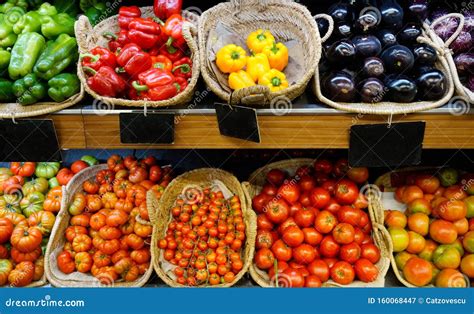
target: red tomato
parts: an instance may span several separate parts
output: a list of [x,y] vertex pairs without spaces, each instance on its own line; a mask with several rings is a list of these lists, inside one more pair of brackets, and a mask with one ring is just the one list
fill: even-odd
[[283,234],[287,227],[288,228],[290,226],[298,226],[292,217],[290,217],[284,221],[278,228],[278,232],[281,234]]
[[299,227],[295,226],[290,226],[285,229],[283,233],[282,238],[285,243],[291,247],[296,247],[303,243],[304,239],[304,234],[302,230]]
[[13,162],[10,164],[10,168],[11,172],[15,175],[18,175],[24,177],[29,177],[33,175],[35,171],[36,167],[36,163],[32,162]]
[[289,268],[288,268],[283,271],[283,276],[282,276],[278,278],[278,282],[279,286],[284,287],[295,287],[293,288],[303,287],[305,283],[305,281],[304,277],[302,273],[299,269]]
[[267,215],[263,214],[261,214],[257,216],[257,229],[260,230],[272,230],[273,228],[273,223],[268,219]]
[[272,199],[267,205],[265,208],[267,216],[272,223],[277,223],[275,224],[281,223],[286,220],[289,216],[290,211],[288,205],[285,200],[281,199]]
[[320,244],[319,250],[321,254],[325,257],[327,257],[332,258],[337,256],[339,252],[340,248],[340,245],[336,242],[332,236],[333,235],[329,235],[325,237],[324,237]]
[[322,211],[316,216],[315,221],[315,226],[316,230],[324,234],[330,233],[333,229],[337,223],[337,219],[336,218],[331,212],[327,211]]
[[257,232],[256,239],[256,243],[255,245],[257,249],[266,248],[271,248],[271,247],[273,243],[273,237],[270,231],[266,230],[258,230]]
[[355,242],[341,246],[339,254],[340,258],[345,261],[351,264],[353,264],[360,258],[361,254],[361,250],[360,246],[356,243]]
[[315,170],[310,166],[301,166],[296,170],[295,175],[301,178],[305,176],[311,176],[313,174],[313,170]]
[[62,185],[67,185],[68,182],[73,178],[74,174],[70,169],[66,168],[61,168],[63,169],[59,170],[56,176],[57,179],[59,184]]
[[[277,264],[277,268],[279,276],[283,271],[289,267],[289,266],[286,262],[282,261],[278,261]],[[275,268],[273,264],[273,267],[269,268],[268,271],[269,278],[273,281],[275,281]]]
[[291,205],[290,208],[290,217],[293,217],[296,213],[297,212],[302,209],[303,209],[303,207],[300,202],[299,204],[298,202],[296,203]]
[[359,226],[361,214],[361,210],[348,206],[342,206],[338,212],[337,214],[337,218],[339,222],[349,223],[350,224],[355,227]]
[[315,186],[315,182],[311,176],[307,175],[302,177],[301,178],[299,181],[299,185],[302,191],[311,191]]
[[357,185],[352,181],[346,179],[342,179],[336,184],[335,193],[335,198],[338,203],[344,205],[349,205],[355,202],[358,196],[359,192]]
[[86,168],[90,167],[89,166],[86,162],[81,160],[76,160],[71,166],[71,171],[75,174]]
[[311,205],[310,193],[308,192],[303,192],[300,196],[299,200],[298,200],[301,204],[303,206],[307,207]]
[[440,186],[440,182],[438,178],[434,176],[430,175],[418,175],[415,180],[415,184],[425,193],[430,194],[434,194],[436,191]]
[[326,282],[329,278],[330,274],[330,270],[328,264],[324,261],[320,259],[316,259],[310,263],[307,267],[308,270],[311,275],[314,275],[318,277],[322,282]]
[[295,213],[294,218],[295,221],[298,226],[303,228],[305,227],[309,227],[314,223],[315,217],[313,210],[305,208],[299,210]]
[[365,167],[356,167],[354,168],[350,168],[347,173],[347,177],[351,180],[355,182],[355,183],[362,184],[368,181],[369,175],[368,169]]
[[278,189],[278,188],[270,184],[265,184],[262,189],[261,193],[268,195],[273,197],[277,195]]
[[335,215],[336,215],[339,210],[342,207],[332,198],[331,198],[328,204],[324,209],[325,210],[329,211]]
[[376,280],[379,272],[376,266],[371,262],[368,259],[362,258],[356,262],[354,266],[355,272],[357,276],[361,281],[366,282],[372,282]]
[[266,194],[262,193],[261,193],[257,195],[252,199],[252,206],[254,210],[258,213],[262,213],[264,209],[267,204],[272,198],[272,197]]
[[332,234],[336,242],[340,244],[348,244],[354,241],[355,231],[353,226],[347,223],[338,223],[340,224],[336,225],[332,232]]
[[322,286],[322,283],[318,276],[313,275],[309,275],[305,277],[305,287],[312,288],[317,288]]
[[295,204],[298,199],[300,195],[300,191],[298,186],[296,182],[292,181],[286,181],[278,190],[277,195],[279,195],[290,204]]
[[287,176],[287,174],[283,171],[279,169],[272,169],[267,173],[266,178],[269,183],[275,186],[280,186],[284,181]]
[[325,189],[332,195],[334,194],[336,185],[338,183],[335,180],[331,179],[330,179],[326,181],[321,185],[321,188]]
[[360,245],[361,245],[364,239],[364,232],[359,228],[354,228],[354,242],[355,242]]
[[160,166],[156,165],[152,165],[149,170],[149,180],[155,183],[161,180],[163,173],[162,169]]
[[271,250],[267,248],[262,248],[256,252],[254,259],[256,266],[260,269],[268,269],[274,266],[274,261],[275,259],[273,254]]
[[340,262],[335,263],[331,269],[331,279],[340,284],[345,285],[349,284],[353,282],[355,277],[355,272],[352,266],[348,263],[343,261],[338,261]]
[[334,265],[336,263],[339,261],[337,258],[323,258],[323,260],[328,266],[330,270]]
[[315,181],[317,186],[321,186],[326,182],[330,180],[329,176],[326,174],[322,172],[316,172],[314,176]]
[[331,162],[323,159],[324,160],[317,160],[314,164],[314,168],[316,172],[321,172],[326,174],[330,174],[332,172],[333,168],[333,166]]
[[338,177],[343,177],[347,172],[349,168],[347,159],[339,159],[334,165],[333,174]]
[[284,261],[286,262],[290,260],[292,256],[292,249],[283,242],[283,240],[276,240],[272,246],[271,250],[278,261]]
[[318,232],[315,228],[311,227],[312,228],[303,228],[302,230],[304,234],[304,242],[311,245],[315,246],[319,244],[321,241],[323,237],[321,233]]
[[312,205],[318,209],[322,209],[328,205],[331,198],[329,192],[322,188],[318,187],[316,188],[315,188],[311,191],[310,198]]
[[308,264],[312,262],[317,256],[317,252],[315,248],[312,246],[308,244],[301,244],[301,245],[293,249],[293,258],[297,263],[304,264]]

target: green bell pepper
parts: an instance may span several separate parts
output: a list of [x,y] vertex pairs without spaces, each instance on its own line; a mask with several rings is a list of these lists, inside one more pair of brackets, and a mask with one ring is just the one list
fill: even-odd
[[85,162],[90,166],[93,166],[99,164],[99,161],[93,156],[89,155],[85,155],[81,157],[81,160]]
[[0,48],[0,73],[3,73],[4,71],[4,70],[8,69],[11,57],[11,48],[7,48],[7,49]]
[[48,87],[49,85],[48,93],[49,97],[53,99],[54,101],[58,102],[62,102],[65,100],[78,93],[80,89],[80,82],[76,74],[66,73],[61,74],[57,75],[48,81]]
[[60,162],[38,162],[36,168],[35,173],[36,177],[42,177],[47,179],[51,179],[52,178],[56,175],[59,170],[60,166]]
[[57,38],[60,34],[67,34],[74,37],[74,29],[75,19],[70,16],[66,13],[61,13],[56,15],[50,16],[42,16],[41,21],[41,31],[44,36],[49,39]]
[[30,11],[23,15],[20,19],[13,27],[13,31],[17,34],[23,33],[26,32],[39,32],[41,29],[41,15],[35,11]]
[[3,14],[5,14],[5,21],[13,27],[20,19],[22,16],[26,14],[26,10],[22,8],[16,6],[11,8]]
[[13,31],[13,25],[7,22],[5,14],[0,14],[0,47],[7,48],[5,47],[10,47],[14,45],[16,40],[17,40],[17,36]]
[[45,41],[44,37],[39,34],[34,32],[24,33],[19,35],[17,40],[12,50],[11,54],[11,58],[8,70],[11,79],[15,80],[28,74],[32,72],[35,64],[38,58],[42,52],[45,46],[46,41]]
[[33,72],[20,79],[16,80],[13,84],[13,91],[15,95],[18,99],[18,102],[23,105],[28,105],[33,104],[39,101],[44,98],[47,94],[47,84],[39,79]]
[[89,20],[93,26],[97,24],[102,19],[104,19],[115,13],[114,10],[110,10],[105,4],[100,1],[96,0],[80,0],[80,7]]
[[4,13],[6,12],[13,7],[20,7],[27,11],[28,7],[28,4],[26,0],[7,0],[5,4],[0,5],[0,13]]
[[79,13],[79,1],[77,0],[70,0],[66,1],[62,0],[56,0],[52,1],[52,3],[56,8],[59,13],[66,13],[73,17],[77,16]]
[[48,42],[45,50],[41,54],[36,63],[33,69],[34,73],[43,79],[48,80],[59,74],[78,58],[77,45],[76,39],[66,34],[61,34],[56,40]]
[[45,2],[39,7],[37,11],[40,15],[47,16],[53,16],[58,14],[56,7],[47,2]]
[[14,83],[6,79],[0,78],[0,102],[11,102],[15,100],[15,96],[12,88]]

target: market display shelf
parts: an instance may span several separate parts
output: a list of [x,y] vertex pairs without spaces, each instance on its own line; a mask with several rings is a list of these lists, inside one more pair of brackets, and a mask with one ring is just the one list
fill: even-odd
[[[156,109],[149,109],[110,106],[88,98],[78,105],[44,117],[52,119],[58,135],[60,147],[66,149],[156,148],[177,149],[225,149],[248,148],[263,149],[276,148],[280,149],[293,148],[349,148],[349,128],[354,125],[387,123],[390,117],[347,113],[316,103],[313,95],[308,92],[291,103],[275,108],[256,108],[260,129],[261,143],[255,143],[220,135],[214,107],[214,103],[219,100],[210,92],[199,92],[193,102],[187,105]],[[423,147],[429,149],[465,149],[474,148],[474,109],[464,110],[458,115],[450,104],[436,109],[414,114],[393,116],[391,122],[426,121],[426,128]],[[122,144],[120,140],[120,131],[119,114],[135,112],[146,114],[154,112],[173,114],[175,118],[175,139],[173,144]]]

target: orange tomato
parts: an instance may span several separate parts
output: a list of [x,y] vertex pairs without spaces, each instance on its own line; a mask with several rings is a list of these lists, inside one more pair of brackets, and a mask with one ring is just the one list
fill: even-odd
[[427,236],[429,229],[429,216],[423,213],[414,213],[408,217],[408,226],[409,230],[413,231],[423,236]]
[[449,269],[444,269],[440,271],[436,277],[435,284],[436,287],[451,288],[453,287],[458,288],[463,288],[467,287],[467,283],[466,279],[462,274],[462,273],[454,269],[451,269],[447,268]]
[[402,198],[403,203],[408,204],[414,200],[423,198],[423,192],[418,186],[414,185],[409,185],[411,186],[407,186],[403,191]]
[[458,235],[463,235],[469,231],[469,223],[466,217],[461,219],[453,222],[453,223],[457,231]]
[[472,279],[474,278],[474,254],[470,254],[466,255],[462,258],[460,268],[462,272],[463,273],[467,276]]
[[457,238],[458,234],[456,228],[453,223],[445,220],[440,219],[434,221],[430,224],[429,233],[431,238],[437,242],[443,244],[450,244],[454,242]]
[[452,200],[442,202],[439,206],[438,210],[440,217],[451,222],[465,218],[467,213],[467,208],[466,204],[462,201],[461,200],[451,199]]
[[407,209],[408,213],[412,214],[413,213],[423,213],[429,215],[431,212],[431,206],[430,201],[424,198],[420,198],[414,200],[409,203],[408,204]]
[[414,285],[419,287],[424,286],[431,282],[433,275],[433,267],[431,263],[425,260],[418,257],[412,257],[407,261],[403,270],[403,274],[406,280],[410,283]]
[[392,210],[394,211],[389,212],[386,217],[385,220],[385,224],[390,228],[405,228],[405,227],[407,223],[407,218],[404,213],[400,212],[402,211]]
[[407,249],[406,247],[406,251],[412,254],[417,254],[419,253],[425,248],[426,242],[425,238],[421,235],[415,232],[411,231],[408,232],[409,239],[409,243]]

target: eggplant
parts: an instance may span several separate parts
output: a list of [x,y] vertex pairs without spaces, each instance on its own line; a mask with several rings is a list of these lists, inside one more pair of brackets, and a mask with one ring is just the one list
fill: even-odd
[[428,16],[428,1],[426,0],[410,0],[408,4],[408,9],[414,17],[418,18],[419,20],[424,21]]
[[365,7],[360,11],[359,16],[356,20],[354,24],[355,28],[365,33],[370,31],[375,30],[381,21],[381,13],[371,1],[365,0]]
[[398,40],[401,44],[408,45],[414,44],[417,43],[417,39],[422,33],[420,26],[414,23],[408,23],[398,34]]
[[355,13],[354,13],[352,5],[346,2],[340,2],[330,6],[327,13],[332,17],[335,22],[344,22],[352,24],[355,18]]
[[405,46],[401,45],[395,45],[385,49],[381,54],[381,58],[387,71],[390,73],[399,73],[406,72],[410,71],[413,67],[414,63],[414,56],[410,49]]
[[354,77],[348,73],[344,71],[339,71],[330,74],[325,80],[324,85],[325,91],[327,91],[330,99],[334,101],[341,102],[353,102],[357,94]]
[[472,48],[472,42],[473,42],[471,34],[469,32],[461,31],[457,38],[453,42],[450,47],[454,52],[455,53],[459,53],[466,52]]
[[386,48],[390,46],[396,45],[398,42],[397,43],[397,38],[394,32],[390,30],[386,29],[382,29],[378,31],[377,31],[376,35],[382,45],[382,48]]
[[463,53],[456,56],[455,55],[454,61],[457,70],[460,75],[473,74],[474,74],[474,53]]
[[360,83],[358,87],[359,93],[361,97],[362,102],[369,103],[375,103],[379,102],[383,99],[385,92],[385,87],[383,83],[379,79],[375,78],[368,78]]
[[382,17],[382,25],[387,28],[395,30],[398,30],[402,28],[403,24],[404,13],[403,10],[396,0],[379,0],[378,10],[380,10]]
[[360,36],[355,36],[352,40],[352,41],[356,48],[358,57],[359,56],[366,57],[377,56],[382,50],[382,46],[378,38],[372,35],[358,35]]
[[334,42],[326,51],[326,56],[329,61],[334,65],[338,67],[343,67],[354,62],[356,54],[356,48],[352,41],[348,39],[344,39]]
[[386,99],[393,102],[405,103],[409,103],[413,101],[417,94],[417,87],[416,83],[405,75],[397,75],[393,74],[386,77],[385,83],[386,89],[387,87]]
[[333,35],[339,38],[349,38],[353,35],[353,31],[351,25],[346,22],[340,22],[335,25]]
[[444,74],[440,70],[436,69],[432,69],[431,71],[426,72],[421,75],[416,79],[416,83],[418,87],[418,98],[422,100],[438,100],[442,98],[446,91],[447,86],[446,82],[446,78]]
[[329,26],[329,22],[325,19],[321,19],[323,18],[316,20],[319,32],[321,36],[322,36],[327,33]]
[[415,59],[415,61],[417,65],[432,65],[436,62],[437,58],[437,54],[435,49],[430,45],[426,44],[422,43],[424,44],[419,44],[415,46],[414,45],[413,52]]
[[366,77],[379,77],[383,75],[385,71],[384,65],[382,60],[380,58],[376,57],[369,57],[364,60],[362,69],[363,73]]

